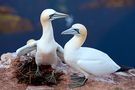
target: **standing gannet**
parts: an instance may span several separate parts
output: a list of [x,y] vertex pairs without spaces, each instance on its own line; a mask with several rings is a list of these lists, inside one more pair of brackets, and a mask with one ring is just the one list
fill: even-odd
[[56,65],[57,65],[60,59],[62,59],[63,55],[63,48],[55,41],[53,32],[52,21],[56,19],[63,18],[67,17],[69,15],[62,13],[56,12],[55,10],[51,9],[46,9],[41,13],[40,20],[43,30],[43,32],[41,38],[38,40],[33,42],[33,43],[23,46],[26,48],[21,48],[16,51],[17,53],[17,55],[23,55],[25,51],[25,53],[27,53],[36,48],[37,51],[36,52],[35,60],[37,65],[36,75],[39,76],[41,75],[39,68],[40,65],[45,65],[50,64],[53,66],[51,67],[56,69]]
[[62,32],[62,34],[72,34],[75,36],[67,42],[64,47],[64,58],[66,63],[74,69],[84,74],[85,78],[84,77],[81,79],[79,80],[78,78],[78,82],[75,84],[70,84],[71,88],[73,87],[80,86],[84,85],[90,74],[98,76],[102,75],[109,74],[113,73],[120,69],[121,67],[114,62],[107,54],[99,50],[93,48],[85,47],[81,47],[85,41],[87,36],[87,30],[84,25],[80,24],[74,24],[71,28]]

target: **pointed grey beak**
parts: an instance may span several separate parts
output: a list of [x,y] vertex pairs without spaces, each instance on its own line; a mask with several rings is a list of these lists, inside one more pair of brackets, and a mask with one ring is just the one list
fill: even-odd
[[62,32],[61,34],[71,34],[72,35],[79,34],[78,31],[74,30],[76,29],[71,28],[69,29],[68,29]]
[[54,14],[53,15],[51,18],[51,20],[55,20],[56,19],[68,17],[69,15],[62,13],[57,12]]

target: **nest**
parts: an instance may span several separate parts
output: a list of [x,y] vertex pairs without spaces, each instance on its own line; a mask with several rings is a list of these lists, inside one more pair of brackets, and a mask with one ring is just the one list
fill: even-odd
[[17,61],[16,64],[15,76],[18,80],[19,83],[23,83],[31,85],[49,85],[49,86],[58,84],[62,79],[59,77],[64,74],[61,72],[54,73],[54,76],[56,80],[56,82],[50,81],[48,81],[47,77],[51,75],[53,74],[51,73],[55,70],[51,68],[51,65],[44,65],[40,66],[40,70],[42,75],[40,76],[36,76],[35,74],[37,67],[36,62],[35,64],[35,60],[34,58],[30,58],[27,60],[21,61]]

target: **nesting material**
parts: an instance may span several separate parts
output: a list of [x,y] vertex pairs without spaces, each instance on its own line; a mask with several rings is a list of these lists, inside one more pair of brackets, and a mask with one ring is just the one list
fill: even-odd
[[55,85],[59,83],[61,79],[60,76],[64,74],[61,72],[54,73],[54,77],[56,78],[56,82],[50,81],[49,82],[47,76],[48,78],[51,74],[52,76],[52,71],[55,70],[51,68],[51,65],[44,65],[40,66],[40,69],[42,76],[37,76],[35,75],[37,66],[36,67],[35,59],[31,57],[26,56],[27,58],[27,60],[19,61],[21,60],[14,62],[15,64],[13,65],[16,65],[16,70],[15,75],[18,80],[19,83],[24,83],[30,85],[50,85],[48,86],[53,85]]
[[16,60],[16,55],[13,53],[4,53],[6,54],[2,54],[0,58],[0,68],[10,68],[11,66],[11,62],[15,60]]

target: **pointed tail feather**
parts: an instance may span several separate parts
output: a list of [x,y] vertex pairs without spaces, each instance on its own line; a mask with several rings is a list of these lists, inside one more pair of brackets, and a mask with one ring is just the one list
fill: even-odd
[[135,76],[135,68],[133,67],[121,66],[122,67],[118,70],[117,70],[115,74],[125,76]]
[[131,69],[133,69],[133,67],[130,67],[122,65],[120,66],[121,68],[115,72],[125,72]]

